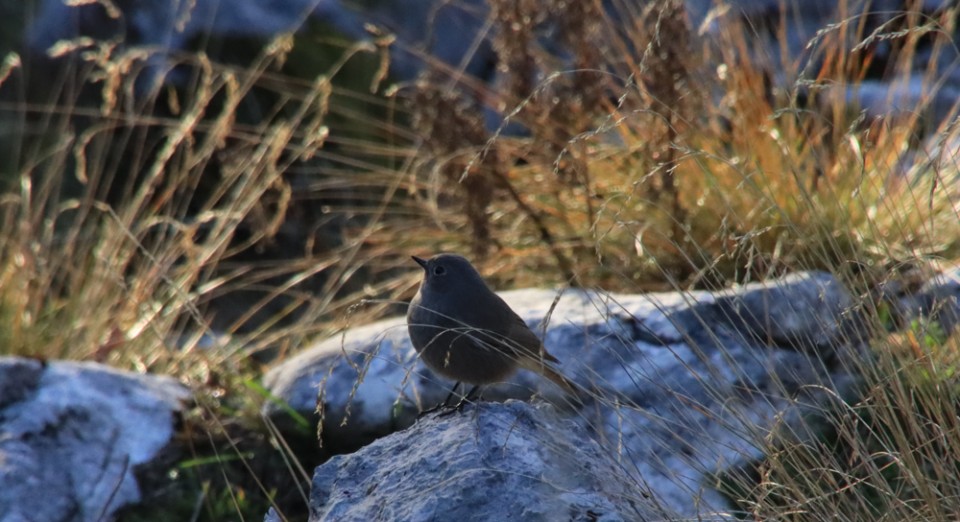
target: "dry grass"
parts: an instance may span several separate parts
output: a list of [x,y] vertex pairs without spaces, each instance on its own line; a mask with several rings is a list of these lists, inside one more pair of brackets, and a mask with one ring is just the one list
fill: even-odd
[[767,458],[745,474],[726,477],[727,491],[751,517],[758,519],[799,520],[822,519],[849,520],[950,520],[958,508],[960,489],[956,443],[960,428],[957,423],[957,335],[947,338],[934,325],[917,322],[905,333],[894,335],[876,343],[877,359],[857,365],[864,378],[860,399],[850,402],[837,401],[836,407],[811,418],[811,431],[798,438],[796,433],[781,433],[766,442]]
[[[83,91],[57,85],[50,100],[4,99],[0,108],[20,145],[0,208],[0,338],[7,354],[102,361],[119,367],[175,375],[202,394],[196,423],[219,437],[232,432],[221,413],[239,407],[252,426],[257,396],[245,383],[260,373],[252,354],[281,358],[305,340],[389,311],[411,296],[417,275],[407,256],[442,251],[468,252],[497,286],[596,286],[619,291],[714,288],[804,269],[831,270],[869,301],[881,284],[899,280],[909,267],[929,271],[958,258],[960,227],[952,182],[958,168],[945,158],[911,154],[922,130],[950,142],[957,132],[949,122],[931,129],[920,113],[873,121],[819,91],[857,81],[868,73],[872,40],[894,41],[905,64],[922,37],[943,37],[928,19],[902,18],[896,34],[863,34],[859,17],[821,33],[817,72],[790,61],[784,75],[794,83],[771,89],[761,57],[747,52],[752,29],[731,27],[714,47],[701,48],[686,29],[680,1],[657,2],[640,12],[620,11],[638,22],[626,32],[594,3],[493,1],[494,46],[504,68],[496,85],[484,85],[438,64],[422,81],[388,91],[379,75],[386,40],[348,46],[312,81],[292,79],[279,70],[293,51],[314,43],[280,36],[246,67],[220,65],[199,54],[179,57],[194,76],[189,85],[144,96],[151,81],[148,51],[124,49],[112,43],[78,42]],[[934,457],[960,446],[954,427],[954,337],[926,343],[877,335],[878,363],[862,365],[869,385],[863,399],[827,415],[835,437],[801,444],[774,440],[757,484],[739,483],[748,511],[761,518],[838,514],[845,520],[882,515],[947,520],[958,492],[952,460]],[[544,24],[556,24],[558,38],[575,52],[561,59],[542,47],[535,31]],[[340,88],[334,81],[346,71],[369,75],[370,91]],[[499,132],[489,133],[482,114],[484,105],[509,115]],[[273,261],[249,262],[249,252],[268,249],[284,253]],[[16,59],[0,75],[6,86],[19,81]],[[915,359],[883,355],[905,345],[921,351]],[[824,44],[852,31],[861,47]],[[350,309],[363,297],[382,304]],[[355,60],[370,60],[371,68],[349,69]],[[239,307],[223,305],[242,295]]]

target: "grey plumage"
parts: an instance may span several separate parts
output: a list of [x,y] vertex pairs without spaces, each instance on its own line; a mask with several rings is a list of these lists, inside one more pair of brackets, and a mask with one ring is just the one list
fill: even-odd
[[413,345],[427,366],[436,373],[454,380],[479,385],[503,381],[519,368],[524,368],[542,375],[576,396],[576,387],[549,365],[559,361],[545,350],[540,340],[502,299],[490,289],[475,268],[464,257],[454,254],[440,254],[428,260],[413,257],[424,269],[424,279],[417,294],[410,303],[407,316],[409,334]]

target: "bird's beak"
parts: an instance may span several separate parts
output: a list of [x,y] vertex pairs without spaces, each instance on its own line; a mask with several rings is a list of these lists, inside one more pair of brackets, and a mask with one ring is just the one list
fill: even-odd
[[425,270],[427,269],[427,261],[423,259],[416,256],[411,256],[413,260],[417,263]]

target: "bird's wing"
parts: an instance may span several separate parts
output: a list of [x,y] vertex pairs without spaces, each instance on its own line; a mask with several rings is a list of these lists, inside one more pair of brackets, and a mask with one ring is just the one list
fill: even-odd
[[[536,360],[543,359],[550,362],[557,362],[557,359],[543,350],[541,341],[519,316],[495,293],[491,292],[476,301],[471,318],[470,325],[478,330],[477,337],[487,342],[495,342],[499,346],[504,347],[516,353],[518,358],[528,358],[532,357]],[[502,310],[509,312],[503,315]]]

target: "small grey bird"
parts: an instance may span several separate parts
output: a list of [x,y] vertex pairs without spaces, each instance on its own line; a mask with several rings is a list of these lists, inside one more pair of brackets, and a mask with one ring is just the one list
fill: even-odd
[[578,399],[576,386],[547,364],[560,362],[545,350],[541,341],[503,300],[489,288],[476,269],[464,257],[453,254],[439,254],[428,260],[412,257],[424,269],[424,277],[418,292],[409,305],[407,316],[408,330],[413,345],[426,365],[433,371],[456,382],[453,389],[441,406],[447,405],[460,383],[464,382],[474,385],[457,407],[461,407],[480,386],[505,380],[519,368],[530,370],[547,378]]

